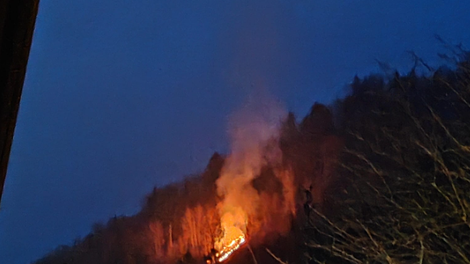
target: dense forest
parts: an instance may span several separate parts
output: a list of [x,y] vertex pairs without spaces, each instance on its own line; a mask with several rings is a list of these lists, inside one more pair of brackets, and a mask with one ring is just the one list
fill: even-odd
[[[251,183],[261,200],[255,219],[251,219],[247,229],[250,244],[227,262],[237,263],[470,263],[470,123],[470,54],[457,48],[446,60],[446,66],[434,69],[419,59],[409,73],[373,74],[363,78],[356,77],[348,86],[349,94],[330,105],[314,104],[309,114],[299,121],[292,112],[284,119],[276,143],[282,153],[282,160],[274,165],[269,163],[262,167]],[[228,156],[215,153],[202,174],[188,177],[185,181],[154,189],[147,197],[141,211],[133,216],[115,216],[105,224],[95,224],[90,234],[70,245],[61,246],[35,263],[40,264],[87,263],[203,263],[203,256],[213,248],[215,238],[220,235],[220,219],[216,207],[222,198],[217,191],[217,182]]]

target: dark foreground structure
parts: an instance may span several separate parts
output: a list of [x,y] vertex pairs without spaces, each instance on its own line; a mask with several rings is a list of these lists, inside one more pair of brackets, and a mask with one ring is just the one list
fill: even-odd
[[32,39],[38,8],[39,0],[5,0],[0,2],[0,203],[2,196],[12,142],[22,91],[28,59],[30,51]]

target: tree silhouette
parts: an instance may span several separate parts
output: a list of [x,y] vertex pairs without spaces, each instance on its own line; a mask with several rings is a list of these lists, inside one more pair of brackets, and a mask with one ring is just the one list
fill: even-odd
[[438,70],[429,77],[418,76],[413,72],[406,76],[395,75],[394,79],[386,81],[375,76],[360,80],[356,79],[352,84],[353,93],[342,101],[342,131],[346,146],[338,163],[340,177],[345,183],[335,199],[342,202],[336,209],[338,213],[327,216],[318,209],[310,220],[308,241],[311,263],[470,263],[470,126],[468,119],[470,112],[470,71],[468,60],[458,64],[455,71]]

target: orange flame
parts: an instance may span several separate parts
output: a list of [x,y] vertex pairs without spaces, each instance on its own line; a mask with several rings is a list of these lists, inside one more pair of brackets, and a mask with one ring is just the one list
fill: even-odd
[[246,242],[246,238],[244,230],[246,229],[246,213],[240,208],[236,208],[233,212],[229,212],[224,214],[221,219],[221,226],[223,231],[223,235],[219,240],[215,242],[215,248],[218,252],[216,255],[218,262],[223,262],[235,252],[242,245]]
[[223,248],[222,249],[221,251],[216,254],[216,257],[218,257],[218,261],[221,262],[222,262],[229,258],[228,257],[242,245],[245,243],[245,238],[243,234],[234,239],[234,240],[229,244]]

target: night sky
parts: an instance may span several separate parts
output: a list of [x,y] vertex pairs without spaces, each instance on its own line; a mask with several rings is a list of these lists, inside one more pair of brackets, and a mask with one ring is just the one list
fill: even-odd
[[356,74],[363,76],[373,71],[379,71],[376,60],[386,62],[402,71],[414,65],[407,51],[413,50],[433,66],[441,63],[436,53],[446,51],[435,38],[435,33],[451,43],[462,43],[470,49],[470,2],[453,0],[387,1],[367,0],[326,0],[212,1],[180,0],[154,1],[95,0],[63,1],[41,0],[39,12],[0,212],[0,263],[27,263],[41,257],[61,244],[68,244],[90,232],[93,223],[102,222],[115,215],[132,214],[138,211],[146,194],[156,185],[161,186],[203,170],[213,152],[227,152],[229,143],[226,135],[227,117],[238,108],[250,94],[259,89],[265,89],[299,117],[304,116],[315,101],[327,103],[346,93],[344,87]]

